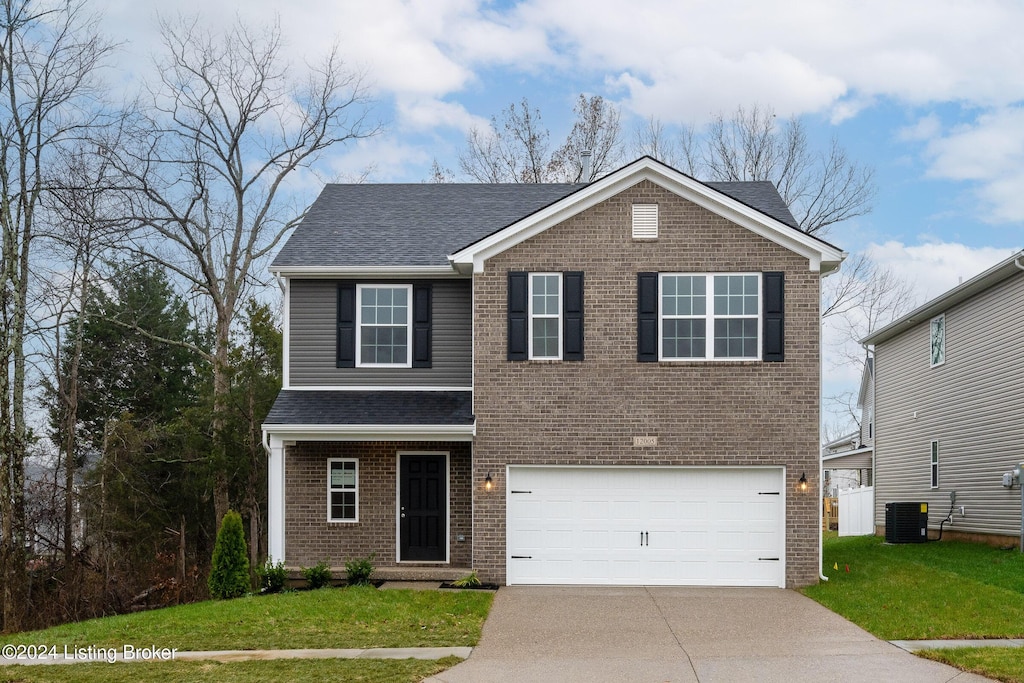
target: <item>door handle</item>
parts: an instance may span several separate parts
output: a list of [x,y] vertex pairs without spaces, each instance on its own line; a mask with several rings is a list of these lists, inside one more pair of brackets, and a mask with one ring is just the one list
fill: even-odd
[[649,546],[649,534],[648,532],[644,532],[645,541],[645,545]]

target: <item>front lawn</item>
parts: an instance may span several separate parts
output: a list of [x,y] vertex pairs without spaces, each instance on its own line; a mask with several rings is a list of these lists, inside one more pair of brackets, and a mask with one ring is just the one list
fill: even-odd
[[240,683],[282,681],[343,681],[355,683],[413,683],[441,672],[459,662],[458,658],[451,657],[440,660],[278,660],[253,662],[221,663],[214,661],[142,663],[18,666],[0,666],[0,683],[134,683],[141,680],[150,683]]
[[184,651],[251,649],[421,647],[473,646],[477,643],[493,597],[492,593],[471,591],[460,592],[393,590],[379,591],[371,587],[348,587],[203,602],[64,625],[40,631],[0,636],[0,644],[117,647],[125,646],[175,648]]
[[[1024,638],[1024,556],[1015,550],[1002,550],[979,544],[953,542],[895,545],[885,545],[882,538],[870,536],[838,538],[832,534],[825,539],[824,564],[829,581],[803,589],[803,593],[879,637],[886,640]],[[917,654],[1002,681],[1024,683],[1024,650],[1013,648],[968,648],[924,651]]]

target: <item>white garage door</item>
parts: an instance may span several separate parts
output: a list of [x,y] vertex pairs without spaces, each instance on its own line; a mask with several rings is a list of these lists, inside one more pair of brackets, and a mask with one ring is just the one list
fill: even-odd
[[544,467],[510,466],[508,474],[507,522],[507,581],[511,584],[686,585],[785,586],[785,499],[782,468],[585,467]]

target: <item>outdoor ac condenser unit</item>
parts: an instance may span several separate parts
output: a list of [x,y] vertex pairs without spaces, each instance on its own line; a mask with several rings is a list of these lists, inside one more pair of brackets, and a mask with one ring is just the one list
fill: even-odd
[[919,502],[891,502],[885,504],[885,542],[894,544],[907,543],[922,543],[927,541],[928,507],[927,503]]

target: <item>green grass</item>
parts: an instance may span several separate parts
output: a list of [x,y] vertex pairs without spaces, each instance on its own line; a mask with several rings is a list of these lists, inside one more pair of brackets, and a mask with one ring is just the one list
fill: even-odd
[[1024,683],[1024,665],[1022,661],[1024,654],[1019,648],[959,648],[946,650],[933,650],[918,652],[919,656],[945,663],[960,669],[1009,683]]
[[[1002,550],[983,545],[955,542],[896,545],[885,545],[880,537],[838,537],[829,533],[824,542],[824,567],[828,582],[802,589],[805,594],[879,637],[887,640],[979,638],[1024,638],[1024,556],[1015,550]],[[966,648],[922,651],[916,654],[1001,681],[1024,683],[1024,651],[1017,648]]]
[[977,544],[953,542],[895,545],[885,545],[880,537],[826,538],[824,550],[824,564],[829,581],[803,590],[805,594],[883,639],[1024,638],[1024,555]]
[[440,660],[281,660],[230,663],[206,662],[121,663],[113,665],[100,663],[73,665],[22,666],[0,666],[0,683],[134,683],[141,680],[153,683],[197,682],[202,683],[243,683],[272,681],[287,682],[345,681],[355,683],[412,683],[441,672],[459,662],[459,658],[450,657]]
[[47,630],[0,636],[0,643],[114,647],[130,644],[140,647],[158,646],[188,651],[238,649],[346,648],[475,646],[493,597],[492,593],[468,591],[462,592],[393,590],[379,591],[371,587],[351,587],[238,598],[225,601],[210,601],[127,615],[116,616],[59,626]]

